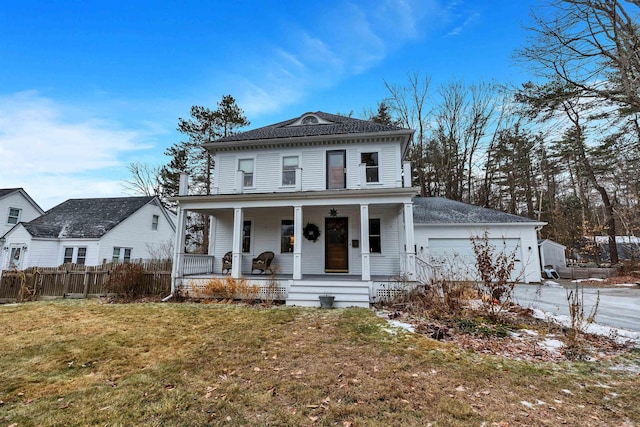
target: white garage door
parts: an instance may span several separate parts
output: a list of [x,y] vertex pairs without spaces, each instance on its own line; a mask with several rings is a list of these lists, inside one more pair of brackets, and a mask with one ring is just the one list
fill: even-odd
[[[478,276],[477,271],[475,254],[469,238],[430,238],[428,245],[429,262],[442,266],[443,273],[448,273],[460,280],[464,279],[477,280]],[[494,254],[498,254],[504,251],[508,254],[515,253],[515,267],[511,279],[515,281],[519,279],[522,274],[522,260],[521,256],[522,252],[520,245],[520,239],[489,239],[489,243],[494,247]]]

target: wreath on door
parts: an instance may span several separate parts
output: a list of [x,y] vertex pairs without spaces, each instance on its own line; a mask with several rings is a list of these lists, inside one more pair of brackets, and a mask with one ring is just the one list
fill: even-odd
[[307,223],[303,230],[303,234],[306,239],[315,242],[317,241],[320,235],[320,231],[317,225],[309,223]]

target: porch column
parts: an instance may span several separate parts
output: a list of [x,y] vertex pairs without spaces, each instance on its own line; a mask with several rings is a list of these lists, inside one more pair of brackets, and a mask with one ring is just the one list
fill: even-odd
[[302,206],[294,206],[294,233],[293,268],[293,280],[300,280],[302,277],[302,248],[303,230],[302,224],[303,220],[302,215]]
[[369,208],[368,204],[360,204],[360,218],[361,230],[360,243],[362,262],[362,270],[361,272],[363,281],[368,281],[371,279],[370,270],[370,253],[369,230]]
[[234,208],[234,222],[232,246],[232,260],[231,277],[237,279],[241,278],[242,270],[242,233],[244,217],[242,208]]
[[404,216],[405,238],[405,249],[406,259],[405,272],[411,280],[415,280],[415,268],[416,256],[414,236],[413,209],[413,204],[410,202],[404,204]]
[[184,257],[185,247],[186,221],[186,216],[183,208],[178,204],[177,211],[177,220],[174,247],[173,262],[172,273],[171,292],[174,293],[178,285],[180,285],[179,280],[181,280],[183,276]]

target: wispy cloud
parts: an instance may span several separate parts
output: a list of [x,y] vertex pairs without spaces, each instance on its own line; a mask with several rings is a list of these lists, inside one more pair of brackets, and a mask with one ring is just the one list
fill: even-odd
[[457,36],[463,33],[466,28],[470,26],[479,19],[480,15],[478,12],[473,12],[465,17],[464,18],[464,22],[460,23],[447,33],[447,36]]
[[121,188],[118,178],[106,176],[102,178],[92,173],[102,170],[107,172],[111,169],[123,166],[122,156],[149,147],[142,142],[146,137],[142,133],[120,128],[116,125],[96,118],[75,119],[71,120],[66,117],[66,110],[64,106],[40,95],[36,92],[24,92],[0,97],[0,187],[24,187],[45,208],[71,197],[95,197],[121,194]]
[[314,21],[304,29],[297,28],[295,23],[290,23],[292,36],[287,44],[273,47],[261,57],[256,68],[231,77],[234,87],[238,88],[238,100],[247,114],[255,116],[268,111],[273,112],[284,106],[298,102],[313,91],[338,84],[342,80],[366,71],[379,64],[393,51],[418,38],[440,21],[447,8],[440,0],[380,0],[358,4],[353,2],[344,4],[337,8],[331,8],[317,14]]

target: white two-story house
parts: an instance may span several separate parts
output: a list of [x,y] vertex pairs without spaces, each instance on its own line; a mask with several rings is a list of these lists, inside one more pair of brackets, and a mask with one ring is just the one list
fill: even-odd
[[[318,295],[334,294],[337,306],[367,306],[375,298],[377,289],[402,278],[414,280],[417,274],[413,199],[419,191],[411,185],[411,168],[405,158],[414,131],[316,111],[282,122],[230,136],[205,145],[213,157],[215,168],[212,195],[189,195],[184,180],[178,198],[178,222],[175,248],[173,289],[180,285],[188,289],[203,285],[211,276],[228,272],[234,279],[243,277],[260,286],[267,286],[267,276],[253,270],[252,260],[265,252],[274,252],[272,266],[282,296],[289,305],[318,306]],[[208,255],[193,255],[184,253],[186,220],[189,211],[210,216],[210,231]]]

